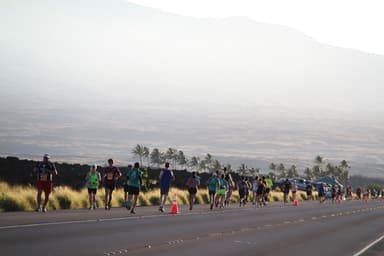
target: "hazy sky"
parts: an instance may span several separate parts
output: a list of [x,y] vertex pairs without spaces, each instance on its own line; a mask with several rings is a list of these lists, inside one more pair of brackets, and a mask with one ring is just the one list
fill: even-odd
[[384,15],[381,14],[384,9],[384,1],[380,0],[317,0],[319,1],[310,0],[203,0],[128,0],[136,3],[158,8],[168,11],[189,16],[202,17],[210,17],[247,16],[261,22],[271,23],[285,25],[301,31],[313,37],[320,42],[342,47],[351,48],[373,53],[384,54],[384,33],[382,33],[382,26],[384,23]]

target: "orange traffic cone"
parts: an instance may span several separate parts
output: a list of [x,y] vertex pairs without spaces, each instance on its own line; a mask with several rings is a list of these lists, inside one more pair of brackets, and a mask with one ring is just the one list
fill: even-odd
[[293,202],[293,206],[296,206],[296,208],[299,204],[299,202],[296,195]]
[[176,192],[173,197],[173,201],[171,209],[169,213],[170,214],[178,214],[179,212],[177,204],[177,201]]

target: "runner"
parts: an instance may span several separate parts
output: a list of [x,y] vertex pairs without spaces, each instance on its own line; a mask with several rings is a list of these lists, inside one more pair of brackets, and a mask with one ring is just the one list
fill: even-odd
[[216,173],[213,173],[211,177],[208,179],[207,183],[208,187],[209,199],[210,209],[212,210],[214,205],[215,199],[216,191],[219,187],[220,185],[220,181],[218,178]]
[[129,187],[128,182],[128,177],[129,173],[132,169],[132,165],[130,163],[127,167],[127,170],[125,174],[125,178],[124,191],[124,204],[125,208],[127,206],[126,204],[128,200],[128,191],[129,193],[128,185]]
[[235,185],[232,177],[230,173],[228,172],[226,167],[224,167],[225,180],[227,181],[228,185],[228,189],[227,194],[225,200],[225,206],[229,206],[231,201],[232,194],[234,189],[234,185]]
[[[58,176],[58,173],[54,163],[50,162],[49,159],[50,158],[48,154],[43,155],[43,161],[38,163],[34,169],[34,173],[37,173],[37,180],[36,187],[38,192],[37,193],[37,203],[38,207],[36,211],[41,212],[46,212],[50,194],[52,191],[52,178],[53,174]],[[43,206],[41,204],[41,195],[44,190],[44,192],[45,196]]]
[[306,190],[307,200],[311,200],[312,202],[313,198],[312,191],[313,189],[312,184],[310,184],[308,183],[306,187]]
[[257,188],[256,194],[257,202],[258,206],[261,207],[265,205],[264,199],[264,195],[266,188],[266,186],[262,178],[259,178]]
[[189,196],[189,200],[190,210],[192,210],[195,200],[198,189],[198,187],[200,184],[200,180],[194,171],[191,175],[188,179],[186,184],[188,188]]
[[291,185],[291,184],[288,179],[286,179],[283,185],[284,201],[284,203],[288,203],[288,196],[290,191]]
[[220,183],[219,190],[217,192],[216,203],[216,207],[220,206],[220,208],[223,208],[224,206],[224,199],[225,201],[227,191],[228,183],[225,179],[225,177],[223,173],[220,178]]
[[295,180],[293,180],[291,184],[292,198],[293,202],[296,198],[297,200],[297,185]]
[[346,195],[348,200],[352,200],[353,199],[352,192],[352,187],[350,184],[347,188],[347,194]]
[[324,183],[320,183],[318,186],[318,194],[319,202],[322,203],[325,201],[325,190],[324,185],[325,185]]
[[336,186],[334,184],[331,189],[331,193],[332,203],[335,203],[336,198],[337,194]]
[[117,179],[121,176],[121,172],[120,171],[117,167],[113,166],[113,159],[109,159],[108,162],[108,167],[105,168],[104,171],[103,177],[105,189],[105,209],[110,211],[111,207],[112,195],[113,191],[116,187]]
[[239,183],[238,181],[238,186],[239,198],[240,198],[239,202],[239,206],[241,207],[246,205],[246,196],[248,188],[248,185],[244,176],[241,176],[240,179]]
[[164,212],[164,206],[166,202],[168,196],[172,181],[175,180],[175,177],[173,173],[169,168],[170,165],[167,161],[165,164],[165,169],[162,170],[159,177],[160,189],[160,204],[159,211]]
[[252,183],[253,200],[253,205],[256,205],[257,199],[257,193],[258,181],[259,177],[257,176],[256,176]]
[[265,180],[266,185],[265,198],[264,197],[265,202],[269,202],[270,201],[269,199],[270,191],[271,191],[273,186],[273,182],[271,178],[269,177],[271,176],[267,176]]
[[248,203],[249,193],[249,192],[252,188],[252,184],[249,180],[248,177],[245,177],[245,181],[247,186],[245,197],[245,202]]
[[[135,214],[135,209],[140,190],[142,183],[142,175],[143,175],[142,171],[139,170],[140,166],[138,162],[134,163],[134,168],[130,170],[127,174],[127,181],[128,199],[126,202],[126,206],[127,210],[131,210],[130,213]],[[132,203],[132,199],[133,197],[133,201]]]
[[362,199],[362,190],[359,186],[356,190],[356,194],[359,201],[360,200]]
[[101,176],[99,172],[97,172],[98,165],[97,167],[96,163],[95,165],[91,166],[89,171],[86,176],[87,187],[88,189],[89,201],[90,205],[89,210],[93,210],[96,209],[96,196],[97,190],[100,184],[101,180]]

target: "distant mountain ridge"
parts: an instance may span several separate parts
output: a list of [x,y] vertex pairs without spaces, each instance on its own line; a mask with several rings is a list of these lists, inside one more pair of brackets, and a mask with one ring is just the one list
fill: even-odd
[[39,155],[48,152],[75,160],[92,161],[111,155],[128,160],[131,148],[138,143],[160,148],[179,147],[192,155],[209,152],[237,164],[243,161],[265,166],[269,162],[289,162],[308,165],[318,153],[336,162],[345,159],[353,164],[352,172],[381,176],[384,167],[383,136],[384,57],[322,44],[299,32],[283,26],[259,23],[247,18],[237,17],[219,19],[186,17],[118,0],[76,0],[48,1],[6,0],[0,2],[0,115],[0,152],[15,155]]

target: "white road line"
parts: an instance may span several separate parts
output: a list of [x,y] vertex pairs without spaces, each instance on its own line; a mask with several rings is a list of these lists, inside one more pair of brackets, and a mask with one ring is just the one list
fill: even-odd
[[76,221],[72,221],[54,222],[44,223],[26,224],[14,225],[8,226],[4,226],[0,227],[0,230],[9,229],[25,228],[30,227],[46,226],[57,225],[74,224],[83,223],[87,223],[98,222],[98,220],[80,220]]
[[368,250],[379,242],[384,239],[384,235],[380,237],[376,240],[368,245],[358,252],[352,255],[355,256],[359,256],[366,252]]

